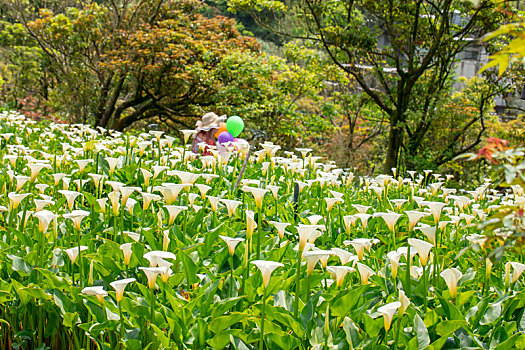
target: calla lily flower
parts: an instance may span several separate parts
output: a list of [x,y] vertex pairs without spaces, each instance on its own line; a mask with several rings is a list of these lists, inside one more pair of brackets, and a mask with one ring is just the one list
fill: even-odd
[[76,159],[75,161],[77,164],[79,168],[79,172],[82,173],[85,169],[85,167],[89,164],[93,162],[93,159]]
[[100,198],[102,199],[97,199],[96,201],[99,206],[102,213],[105,214],[106,212],[106,206],[108,199],[109,198]]
[[221,199],[220,201],[225,204],[226,207],[228,212],[228,216],[233,217],[231,216],[235,216],[235,212],[237,208],[242,202],[235,200]]
[[39,230],[43,233],[45,234],[47,232],[50,222],[55,219],[56,215],[52,212],[47,210],[41,210],[43,211],[39,211],[32,215],[35,217],[39,220]]
[[42,168],[47,167],[47,165],[45,164],[40,164],[36,163],[38,164],[29,164],[27,165],[30,169],[31,170],[30,181],[34,182],[35,180]]
[[172,272],[171,267],[173,264],[167,261],[160,258],[158,260],[158,266],[163,269],[163,271],[160,275],[161,279],[162,282],[166,283],[171,275],[172,275]]
[[325,198],[325,199],[327,206],[327,211],[331,211],[336,203],[339,203],[344,202],[342,198]]
[[207,192],[211,189],[211,187],[207,185],[203,184],[196,184],[195,186],[197,187],[200,193],[202,201],[203,200],[207,197],[206,196]]
[[17,155],[8,154],[3,157],[3,160],[8,160],[10,163],[12,168],[15,168],[18,157]]
[[463,213],[461,213],[460,216],[461,219],[462,217],[465,221],[467,225],[470,225],[475,218],[474,216]]
[[124,263],[125,265],[129,265],[131,257],[132,251],[132,243],[125,243],[121,245],[120,244],[120,249],[121,249],[123,253]]
[[143,200],[143,204],[142,208],[144,212],[145,211],[149,208],[152,201],[157,201],[161,200],[161,197],[158,195],[147,192],[141,192],[141,193]]
[[125,186],[125,184],[121,182],[117,181],[106,181],[105,184],[109,186],[111,186],[113,192],[119,192],[121,187]]
[[184,143],[187,144],[188,142],[190,137],[198,133],[197,132],[196,130],[181,130],[179,131],[183,133]]
[[117,158],[107,157],[104,159],[107,161],[109,168],[110,175],[111,174],[113,174],[120,163],[120,159]]
[[71,211],[73,208],[75,199],[80,195],[82,194],[76,191],[64,190],[59,190],[58,192],[62,194],[66,198],[68,205],[69,210]]
[[256,206],[260,211],[262,208],[263,201],[265,194],[269,191],[266,189],[258,188],[249,186],[244,186],[242,189],[243,191],[251,193],[253,195],[255,202]]
[[420,224],[420,226],[415,228],[423,233],[433,245],[436,245],[436,239],[435,235],[436,231],[436,228],[437,227],[424,224]]
[[164,171],[170,169],[166,166],[160,165],[155,165],[152,167],[153,173],[153,179],[155,179]]
[[137,201],[135,199],[131,198],[129,198],[126,203],[126,208],[129,214],[132,216],[134,215],[133,213],[135,206],[137,203]]
[[232,238],[227,236],[219,235],[220,238],[227,244],[230,256],[233,256],[235,253],[235,249],[236,245],[245,240],[242,238]]
[[99,174],[90,174],[92,173],[88,174],[92,179],[94,183],[96,189],[98,190],[100,183],[100,182],[104,176]]
[[164,208],[168,211],[169,217],[168,222],[168,226],[174,225],[173,224],[177,216],[183,211],[187,210],[189,208],[185,206],[167,205],[165,205]]
[[421,204],[429,207],[430,211],[434,218],[434,223],[437,225],[439,221],[443,207],[446,206],[446,203],[438,202],[423,201]]
[[361,263],[357,262],[356,265],[360,275],[362,284],[368,284],[369,279],[371,276],[377,274],[369,267]]
[[156,186],[152,188],[154,189],[152,190],[161,192],[166,202],[166,204],[171,205],[177,200],[179,194],[182,190],[188,186],[187,184],[179,184],[163,183],[162,186]]
[[452,297],[454,300],[457,294],[457,285],[459,281],[463,275],[457,268],[449,268],[445,270],[443,270],[440,274],[440,276],[444,278],[445,281]]
[[394,231],[395,224],[396,224],[398,220],[398,219],[403,215],[392,212],[387,212],[389,213],[376,213],[372,216],[377,217],[382,217],[390,231]]
[[277,199],[278,199],[278,191],[280,190],[280,186],[268,185],[267,188],[271,191],[274,198]]
[[390,201],[392,202],[396,205],[396,209],[399,210],[401,210],[402,205],[408,201],[407,199],[394,199]]
[[388,253],[387,256],[390,261],[392,276],[395,279],[397,277],[397,273],[399,264],[399,262],[401,255],[398,251],[392,251]]
[[45,190],[50,186],[46,184],[36,184],[35,187],[39,190],[40,194],[44,194]]
[[390,329],[393,317],[397,309],[398,310],[401,306],[401,302],[397,301],[382,306],[377,309],[378,312],[381,313],[384,318],[384,325],[386,332]]
[[174,171],[168,171],[167,175],[172,176],[178,176],[181,181],[181,183],[185,184],[189,184],[193,185],[200,175],[192,172],[189,172],[176,170]]
[[429,214],[424,212],[418,211],[405,211],[404,213],[408,216],[409,222],[409,231],[413,231],[416,225],[419,221],[420,219],[429,215]]
[[144,182],[144,186],[147,187],[149,186],[150,182],[150,180],[153,175],[150,171],[146,169],[140,168],[140,170],[143,176]]
[[55,202],[50,200],[46,200],[42,199],[43,200],[37,199],[34,200],[35,204],[35,212],[38,212],[42,210],[45,206],[54,204]]
[[[74,264],[79,254],[79,246],[75,247],[64,250],[70,259],[71,263]],[[88,247],[86,246],[80,246],[80,251],[84,251],[88,249]]]
[[314,245],[312,248],[313,251],[317,251],[318,252],[323,253],[320,257],[319,261],[320,261],[322,266],[325,268],[327,267],[327,263],[330,256],[335,255],[336,255],[334,251],[330,250],[324,250],[317,248]]
[[162,251],[151,251],[146,253],[142,256],[149,261],[150,265],[150,267],[155,267],[161,265],[158,263],[162,260],[167,259],[176,259],[176,255],[170,252]]
[[301,153],[302,158],[305,159],[308,153],[313,151],[311,150],[313,149],[307,148],[295,148],[296,151]]
[[117,303],[119,303],[123,297],[124,291],[127,285],[131,283],[136,281],[136,279],[134,278],[127,278],[125,279],[117,280],[110,283],[110,286],[115,289],[116,295],[116,299]]
[[338,288],[342,287],[343,282],[345,277],[347,273],[355,272],[356,271],[354,268],[347,266],[327,266],[327,271],[331,273],[335,277],[336,281],[336,285]]
[[217,211],[218,207],[218,204],[221,199],[217,197],[213,196],[207,196],[208,201],[210,202],[211,208],[213,212]]
[[351,241],[344,241],[343,243],[348,246],[348,245],[352,245],[352,246],[356,251],[357,256],[359,260],[363,260],[365,247],[368,251],[370,249],[372,242],[371,244],[371,239],[363,238],[357,238]]
[[401,304],[400,308],[399,309],[399,315],[402,316],[406,311],[411,302],[410,301],[406,296],[405,292],[402,290],[400,290],[399,293],[399,300]]
[[311,215],[306,218],[310,223],[312,225],[317,225],[317,224],[320,220],[324,218],[323,216],[319,215]]
[[315,266],[320,259],[324,258],[328,258],[329,256],[335,254],[331,251],[317,250],[312,250],[314,251],[309,251],[304,253],[303,256],[307,263],[307,276],[311,276],[313,273]]
[[276,269],[280,267],[285,267],[282,263],[270,261],[258,260],[256,260],[251,262],[252,264],[256,265],[261,272],[263,280],[263,284],[265,288],[268,286],[272,272]]
[[279,238],[282,239],[284,238],[285,230],[287,226],[292,225],[289,223],[285,223],[273,221],[269,221],[268,223],[274,226],[276,229],[278,233]]
[[120,201],[120,193],[118,192],[112,192],[110,193],[109,193],[108,197],[111,203],[113,214],[114,216],[118,216],[119,212],[120,204],[119,199]]
[[74,226],[76,230],[80,230],[81,223],[82,219],[90,215],[90,212],[83,210],[74,210],[70,213],[63,214],[63,217],[67,219],[71,219],[73,222]]
[[360,219],[363,227],[363,230],[366,230],[367,224],[369,219],[372,215],[371,214],[361,213],[356,213],[358,214],[354,214],[354,216]]
[[92,286],[90,287],[86,287],[82,289],[81,293],[87,295],[96,296],[98,301],[102,304],[104,300],[103,301],[104,296],[107,296],[108,294],[103,288],[102,286]]
[[19,194],[12,192],[11,191],[8,195],[10,206],[9,204],[10,210],[13,210],[17,208],[21,202],[21,201],[32,194],[29,193]]
[[147,278],[148,287],[151,289],[155,288],[156,279],[158,275],[163,273],[165,272],[165,268],[157,267],[139,267],[140,271],[141,269],[145,274]]
[[525,264],[520,263],[516,262],[508,262],[505,264],[506,274],[506,280],[510,280],[510,274],[511,266],[513,269],[512,278],[513,279],[509,282],[514,283],[518,280],[521,275],[525,270]]
[[251,238],[253,235],[253,233],[257,227],[257,224],[254,217],[254,212],[249,210],[246,210],[246,217],[247,223],[246,221],[247,226],[246,231],[247,231],[246,235],[248,239],[252,239]]
[[120,187],[119,190],[122,196],[121,203],[122,206],[126,206],[126,203],[131,194],[136,191],[140,191],[140,188],[136,187]]
[[351,229],[355,224],[358,218],[354,215],[345,215],[347,216],[343,216],[343,221],[345,228],[347,232],[350,232]]
[[357,256],[343,249],[339,248],[333,248],[331,249],[340,260],[342,265],[346,265],[347,263],[351,261],[354,263],[358,260]]
[[299,252],[303,252],[305,245],[307,242],[312,243],[314,243],[315,239],[317,238],[319,234],[317,225],[304,225],[300,224],[296,227],[299,237]]
[[22,175],[15,175],[14,177],[16,181],[16,190],[17,192],[21,190],[26,183],[30,180],[30,177]]
[[419,239],[413,238],[408,238],[408,243],[417,250],[422,266],[426,266],[428,262],[429,255],[431,248],[435,246],[434,245],[425,241]]
[[365,214],[371,207],[369,206],[354,204],[351,205],[359,212],[357,213]]

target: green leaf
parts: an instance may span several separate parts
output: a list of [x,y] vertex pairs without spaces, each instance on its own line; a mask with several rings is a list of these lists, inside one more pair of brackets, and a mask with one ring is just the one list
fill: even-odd
[[13,270],[23,274],[24,275],[28,275],[31,273],[32,269],[27,263],[24,259],[14,255],[8,254],[6,255],[13,261],[12,268]]
[[170,339],[166,336],[166,332],[162,330],[157,326],[155,324],[151,324],[151,326],[153,329],[157,338],[163,346],[165,348],[170,348]]
[[468,325],[469,324],[465,321],[459,320],[448,320],[440,322],[436,325],[435,330],[437,334],[441,336],[445,336],[449,334],[462,327],[464,327]]
[[428,331],[423,321],[417,313],[414,318],[414,330],[415,328],[418,344],[418,350],[423,349],[427,347],[430,343],[430,339],[429,336]]
[[500,302],[491,305],[486,309],[480,321],[481,326],[482,325],[486,325],[491,324],[500,318],[502,311],[502,306]]
[[[525,343],[525,334],[517,333],[512,336],[505,341],[501,343],[493,349],[496,350],[519,349],[524,349]],[[520,346],[515,346],[520,343]]]
[[26,304],[30,301],[34,299],[46,300],[50,300],[51,296],[45,292],[41,288],[34,286],[30,287],[24,287],[17,290],[17,293],[20,298],[20,300],[22,304]]
[[346,339],[350,348],[351,349],[355,349],[354,348],[359,346],[360,342],[359,335],[359,329],[355,324],[349,317],[345,317],[345,318],[343,322],[343,329],[346,335]]
[[445,312],[448,319],[453,320],[465,320],[465,318],[456,306],[444,298],[438,293],[436,293]]
[[76,324],[80,323],[81,321],[79,317],[79,314],[76,312],[72,313],[68,312],[63,316],[63,325],[70,328],[74,328]]
[[210,339],[206,342],[214,349],[224,349],[230,342],[230,335],[238,336],[241,332],[241,330],[239,329],[230,329],[216,334]]
[[210,323],[208,327],[209,330],[215,333],[219,333],[225,330],[236,323],[245,321],[251,318],[251,316],[243,313],[233,312],[228,315],[217,317],[213,319]]
[[267,314],[267,319],[273,322],[278,322],[285,326],[285,328],[293,331],[299,338],[303,338],[305,335],[305,331],[301,324],[294,319],[284,308],[276,307],[267,304],[266,309]]
[[354,309],[354,307],[358,302],[361,296],[366,292],[369,287],[368,285],[363,285],[351,290],[348,293],[344,294],[333,301],[330,308],[332,316],[340,317],[344,317]]

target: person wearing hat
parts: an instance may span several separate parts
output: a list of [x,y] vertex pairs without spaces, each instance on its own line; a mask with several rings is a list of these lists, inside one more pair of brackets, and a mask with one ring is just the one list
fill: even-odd
[[[219,117],[218,115],[212,112],[209,112],[204,115],[201,120],[196,122],[196,129],[197,133],[194,138],[192,144],[192,153],[199,153],[199,143],[206,143],[207,145],[214,146],[216,145],[215,135],[220,127],[220,123],[224,121],[224,116]],[[210,147],[206,147],[201,155],[210,155],[209,148]]]

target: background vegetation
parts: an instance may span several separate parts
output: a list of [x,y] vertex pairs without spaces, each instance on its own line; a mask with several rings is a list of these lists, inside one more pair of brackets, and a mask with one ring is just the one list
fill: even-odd
[[284,2],[247,0],[175,1],[146,0],[88,1],[19,1],[5,0],[1,3],[0,44],[0,98],[4,106],[20,110],[30,117],[83,123],[120,130],[125,128],[148,129],[148,124],[158,124],[163,130],[192,128],[197,118],[208,111],[230,115],[240,114],[251,128],[264,129],[271,140],[289,150],[298,146],[314,148],[344,167],[349,167],[361,173],[390,172],[391,168],[410,169],[438,169],[458,175],[474,172],[453,159],[459,154],[474,150],[489,136],[512,137],[518,143],[523,141],[521,110],[512,112],[517,117],[510,128],[494,115],[494,96],[519,95],[525,82],[522,63],[513,62],[500,71],[493,63],[477,77],[468,81],[455,75],[455,66],[465,49],[474,45],[492,53],[498,52],[520,28],[513,28],[492,40],[480,41],[483,36],[509,23],[519,22],[522,15],[511,1],[392,1],[379,4],[375,1],[323,2],[297,0]]

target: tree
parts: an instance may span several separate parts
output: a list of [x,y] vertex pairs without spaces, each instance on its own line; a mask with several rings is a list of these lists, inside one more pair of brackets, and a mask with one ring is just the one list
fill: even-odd
[[232,52],[259,52],[259,46],[255,39],[242,36],[236,29],[234,21],[221,17],[207,18],[200,14],[201,3],[195,0],[173,1],[150,0],[138,1],[121,0],[99,4],[92,2],[76,7],[70,7],[58,14],[42,9],[36,19],[29,18],[25,9],[12,3],[13,8],[17,10],[19,22],[24,25],[28,34],[52,63],[54,79],[61,90],[57,98],[60,106],[68,106],[77,120],[104,127],[112,127],[120,130],[139,120],[156,117],[188,126],[187,117],[197,116],[198,107],[214,106],[216,95],[223,85],[219,68],[222,57]]
[[[260,23],[277,31],[283,28],[280,19],[287,13],[286,18],[294,17],[298,24],[293,32],[287,32],[282,34],[316,43],[340,69],[351,75],[361,88],[388,117],[389,129],[384,168],[385,172],[391,172],[391,168],[398,167],[400,151],[404,149],[408,154],[417,154],[434,118],[433,110],[440,96],[447,88],[459,53],[497,25],[506,15],[493,2],[482,1],[477,4],[456,0],[391,0],[385,1],[365,0],[332,1],[304,0],[290,2],[254,0],[229,0],[232,10],[250,11]],[[469,149],[459,149],[458,154]]]

